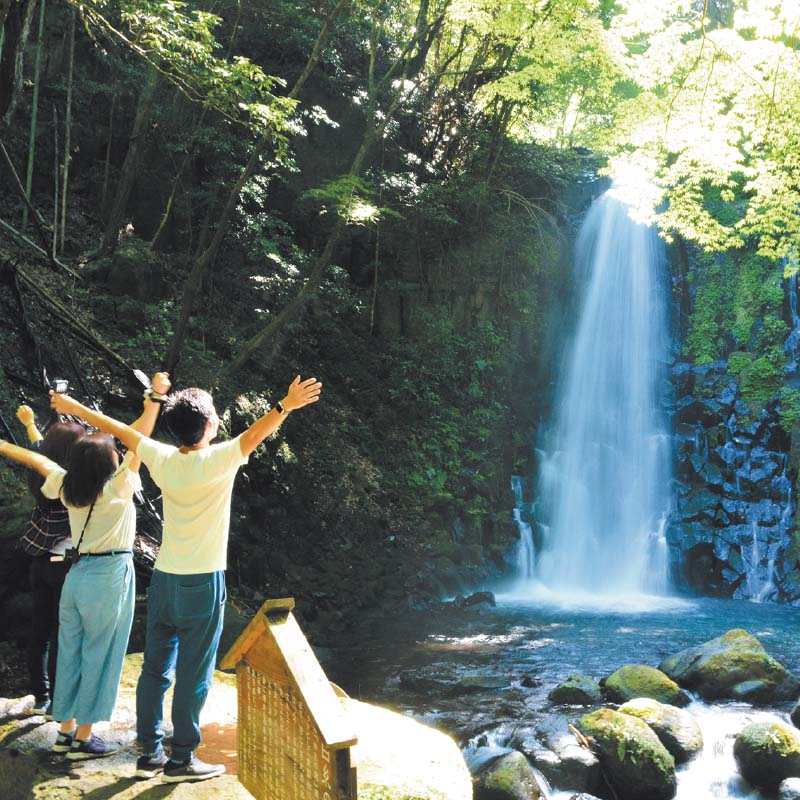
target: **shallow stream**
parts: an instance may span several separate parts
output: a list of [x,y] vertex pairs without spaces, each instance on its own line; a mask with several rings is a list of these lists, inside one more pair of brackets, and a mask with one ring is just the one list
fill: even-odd
[[[521,600],[513,595],[498,595],[498,607],[411,614],[371,629],[359,631],[352,644],[343,642],[326,666],[330,677],[354,697],[393,707],[447,731],[458,741],[469,761],[477,763],[494,753],[522,729],[531,727],[548,715],[559,711],[574,721],[586,710],[551,706],[547,698],[549,691],[572,674],[581,673],[600,679],[626,664],[641,663],[656,666],[664,657],[708,640],[734,628],[743,628],[758,638],[770,654],[800,675],[800,609],[770,604],[706,599],[618,598],[603,607],[594,599],[551,600],[544,593]],[[688,709],[698,717],[706,744],[700,756],[678,770],[678,800],[705,800],[709,798],[763,798],[739,780],[732,754],[734,737],[748,722],[766,717],[788,720],[791,703],[759,710],[741,703],[708,704],[696,702]],[[565,800],[574,793],[552,789],[551,800]]]

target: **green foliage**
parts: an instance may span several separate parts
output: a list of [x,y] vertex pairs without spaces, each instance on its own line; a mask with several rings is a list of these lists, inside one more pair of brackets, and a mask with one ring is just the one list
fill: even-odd
[[780,402],[780,418],[782,427],[790,433],[794,427],[800,420],[800,390],[792,387],[782,387],[779,394]]
[[724,343],[724,325],[726,302],[726,283],[723,279],[723,268],[718,263],[703,270],[695,298],[694,309],[690,317],[688,333],[685,346],[688,353],[697,364],[708,364],[721,357]]
[[728,372],[732,375],[737,376],[747,367],[751,364],[754,359],[753,354],[746,352],[732,352],[728,359]]
[[464,333],[457,331],[445,312],[425,312],[418,321],[415,340],[399,341],[391,351],[392,369],[388,381],[387,396],[407,413],[407,454],[412,460],[400,474],[422,505],[452,502],[457,510],[481,518],[490,510],[486,499],[487,483],[496,468],[490,455],[496,451],[499,430],[508,424],[510,409],[507,344],[490,322],[480,323]]
[[777,358],[774,352],[767,356],[763,356],[755,360],[739,374],[742,387],[742,392],[745,399],[751,405],[765,402],[778,393],[782,380],[782,358]]

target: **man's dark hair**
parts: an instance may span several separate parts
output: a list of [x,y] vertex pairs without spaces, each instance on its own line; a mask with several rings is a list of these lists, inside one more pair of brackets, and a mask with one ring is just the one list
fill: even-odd
[[[39,447],[39,453],[65,469],[68,465],[70,452],[74,444],[86,434],[86,430],[80,424],[73,422],[56,422],[49,426]],[[29,470],[28,477],[28,486],[37,503],[42,507],[58,506],[61,502],[47,499],[41,493],[41,487],[44,481],[44,477],[34,470]]]
[[83,507],[91,505],[100,496],[106,483],[118,468],[119,462],[113,437],[103,433],[87,434],[76,441],[71,448],[67,465],[67,471],[63,483],[62,496],[65,504],[74,507]]
[[181,390],[170,395],[164,408],[163,419],[166,424],[181,446],[192,447],[202,439],[208,424],[214,416],[215,411],[212,397],[207,391],[194,387]]

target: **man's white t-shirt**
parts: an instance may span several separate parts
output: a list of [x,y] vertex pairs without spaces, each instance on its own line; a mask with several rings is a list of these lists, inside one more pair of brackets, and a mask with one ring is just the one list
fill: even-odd
[[107,482],[94,504],[87,526],[86,522],[91,506],[74,507],[67,504],[61,494],[66,471],[59,466],[48,475],[41,488],[42,494],[49,499],[62,499],[68,509],[73,546],[77,546],[82,530],[86,527],[80,547],[81,553],[96,553],[114,550],[130,550],[133,546],[136,528],[136,514],[132,499],[135,492],[141,490],[141,480],[138,473],[128,468],[133,455],[129,450],[118,469]]
[[238,469],[249,460],[241,454],[240,436],[227,442],[183,453],[178,448],[144,437],[137,447],[137,454],[148,468],[154,481],[162,491],[164,515],[163,541],[154,567],[163,572],[174,574],[206,573],[226,569],[231,500],[233,485]]

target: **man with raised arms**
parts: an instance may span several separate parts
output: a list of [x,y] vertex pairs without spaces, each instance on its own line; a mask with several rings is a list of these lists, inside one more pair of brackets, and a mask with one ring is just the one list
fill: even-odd
[[[143,669],[137,687],[137,735],[144,752],[137,762],[136,777],[149,778],[162,771],[164,782],[201,781],[224,773],[225,766],[205,764],[193,754],[200,742],[199,716],[210,688],[222,626],[226,596],[225,577],[232,487],[236,474],[252,452],[281,425],[288,414],[318,400],[323,385],[314,378],[303,380],[297,375],[283,399],[234,440],[212,445],[220,423],[211,395],[200,388],[187,388],[167,397],[153,397],[164,404],[163,419],[179,443],[178,447],[156,442],[128,426],[83,406],[69,396],[51,393],[51,405],[58,413],[76,416],[121,440],[148,468],[163,497],[164,525],[162,542],[148,593],[147,627]],[[171,684],[173,669],[176,677],[171,717],[174,729],[170,759],[164,754],[162,726],[164,694]]]

